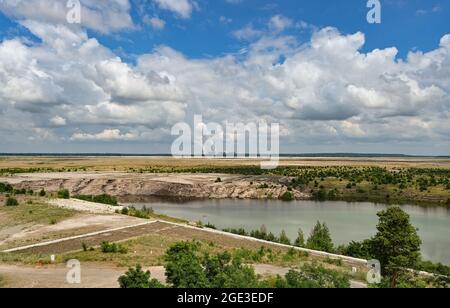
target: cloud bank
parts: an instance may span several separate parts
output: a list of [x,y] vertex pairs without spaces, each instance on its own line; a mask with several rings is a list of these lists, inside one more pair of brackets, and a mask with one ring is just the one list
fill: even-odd
[[[104,33],[133,28],[129,1],[123,0],[105,1],[82,1],[86,6],[82,25],[68,25],[57,12],[64,1],[51,1],[55,5],[45,6],[43,1],[22,1],[4,0],[0,5],[1,10],[19,22],[41,41],[33,44],[20,37],[3,40],[0,44],[0,133],[2,137],[0,152],[9,152],[12,145],[23,144],[30,146],[45,142],[82,150],[82,143],[156,143],[171,145],[170,128],[179,121],[189,121],[194,114],[202,114],[205,121],[226,122],[271,121],[280,123],[283,130],[282,150],[304,152],[308,149],[342,149],[372,151],[382,144],[384,152],[405,151],[419,152],[425,145],[424,152],[442,153],[449,151],[450,121],[450,34],[443,37],[437,47],[429,52],[411,51],[406,59],[398,59],[396,47],[362,52],[365,42],[364,33],[344,34],[331,27],[315,30],[308,42],[299,42],[296,37],[283,34],[283,30],[294,26],[295,22],[277,14],[271,19],[267,31],[259,30],[235,32],[241,39],[250,39],[242,53],[213,58],[190,59],[168,46],[160,46],[151,53],[138,55],[135,65],[125,62],[96,39],[88,35],[87,29]],[[161,7],[175,12],[186,19],[192,12],[192,3],[157,0]]]

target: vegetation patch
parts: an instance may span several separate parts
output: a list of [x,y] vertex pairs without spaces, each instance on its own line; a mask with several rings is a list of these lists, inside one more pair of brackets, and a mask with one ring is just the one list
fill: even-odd
[[117,253],[124,254],[128,253],[128,249],[124,246],[120,244],[112,243],[106,241],[101,243],[101,251],[104,253]]
[[[350,288],[349,276],[338,272],[315,265],[306,265],[297,270],[291,270],[284,278],[279,276],[274,279],[262,279],[256,275],[254,268],[244,264],[241,258],[228,252],[210,254],[202,252],[201,243],[195,242],[177,242],[167,250],[164,257],[168,287],[179,288],[275,288]],[[150,272],[144,272],[139,264],[136,268],[130,268],[126,274],[118,279],[122,288],[160,288],[164,286],[152,278]]]
[[106,194],[101,194],[103,195],[98,195],[94,196],[90,195],[79,195],[73,197],[76,199],[91,202],[103,204],[114,206],[118,206],[118,201],[116,197]]
[[59,191],[58,192],[57,194],[58,198],[63,199],[70,199],[70,193],[67,189],[63,189]]
[[12,197],[8,198],[7,199],[5,205],[5,206],[10,207],[18,206],[19,204],[18,200],[14,198],[10,198]]

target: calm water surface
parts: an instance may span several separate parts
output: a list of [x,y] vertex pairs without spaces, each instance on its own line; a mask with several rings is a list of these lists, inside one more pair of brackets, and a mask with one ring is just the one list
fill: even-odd
[[[278,234],[284,229],[292,240],[296,238],[298,229],[302,228],[307,236],[317,221],[326,222],[329,227],[336,244],[346,244],[353,240],[358,241],[370,238],[376,233],[377,213],[387,206],[368,203],[351,203],[330,201],[326,202],[301,201],[288,203],[276,201],[232,200],[207,200],[180,204],[172,203],[157,203],[145,204],[157,212],[163,214],[192,221],[210,222],[220,229],[229,228],[243,228],[249,231],[259,229],[264,224],[270,232]],[[411,215],[412,222],[418,229],[423,242],[422,252],[425,259],[450,265],[450,210],[443,208],[426,208],[415,206],[406,206],[402,207]],[[136,207],[145,205],[140,204]]]

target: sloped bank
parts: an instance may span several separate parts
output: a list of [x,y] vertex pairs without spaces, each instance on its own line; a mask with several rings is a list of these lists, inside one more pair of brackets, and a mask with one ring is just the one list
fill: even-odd
[[247,176],[212,174],[140,174],[118,173],[49,173],[47,174],[22,174],[0,179],[2,181],[10,183],[17,189],[24,189],[36,191],[43,189],[50,193],[54,193],[62,189],[68,189],[72,195],[93,195],[108,194],[117,197],[120,202],[150,202],[156,199],[169,199],[179,201],[188,201],[198,199],[277,199],[287,193],[292,199],[301,200],[309,199],[312,195],[295,190],[287,191],[291,178],[274,176]]

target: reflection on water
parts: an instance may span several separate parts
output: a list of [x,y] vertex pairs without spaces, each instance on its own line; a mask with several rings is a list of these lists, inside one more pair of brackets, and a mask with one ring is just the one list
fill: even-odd
[[[326,202],[301,201],[288,203],[276,201],[241,200],[207,200],[180,204],[172,203],[158,203],[146,204],[147,207],[152,207],[156,212],[170,216],[195,221],[209,222],[221,229],[226,228],[244,228],[248,230],[258,229],[264,224],[269,231],[278,234],[284,229],[291,239],[295,239],[298,229],[302,228],[307,236],[317,221],[326,222],[330,228],[335,244],[345,244],[353,240],[358,241],[372,237],[375,233],[378,219],[377,212],[386,208],[386,205],[377,205],[369,203],[351,203],[330,201]],[[443,208],[426,208],[415,206],[404,206],[403,208],[410,214],[413,223],[418,229],[423,242],[422,252],[425,259],[450,264],[450,210]],[[142,203],[136,206],[144,206]]]

